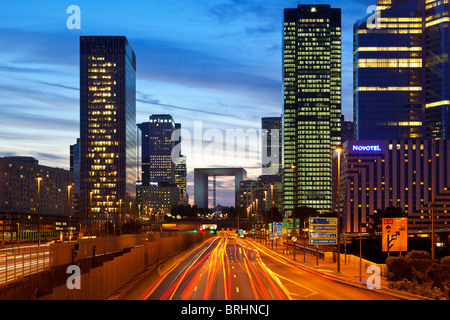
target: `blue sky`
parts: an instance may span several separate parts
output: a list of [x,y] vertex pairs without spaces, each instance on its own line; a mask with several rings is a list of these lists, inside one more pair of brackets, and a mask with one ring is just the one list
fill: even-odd
[[[352,28],[354,23],[365,16],[368,5],[376,4],[375,0],[279,1],[239,0],[105,1],[0,0],[0,156],[34,156],[44,165],[63,168],[69,168],[69,145],[75,143],[79,135],[79,36],[84,35],[123,35],[127,37],[137,56],[137,123],[147,121],[150,114],[169,113],[186,129],[191,130],[196,120],[202,120],[203,129],[217,129],[222,130],[238,128],[260,130],[261,117],[280,116],[282,112],[282,87],[281,78],[282,56],[282,16],[284,8],[293,8],[300,4],[329,4],[333,7],[342,9],[343,87],[343,112],[348,120],[352,117]],[[69,30],[65,24],[70,15],[66,11],[70,5],[78,5],[81,10],[81,30]],[[221,165],[213,159],[204,163],[190,163],[187,151],[189,188],[192,188],[192,168]],[[250,180],[260,175],[259,163],[255,162],[246,167]],[[219,191],[219,203],[231,204],[233,197]],[[219,180],[219,187],[225,190],[233,185],[232,179]]]

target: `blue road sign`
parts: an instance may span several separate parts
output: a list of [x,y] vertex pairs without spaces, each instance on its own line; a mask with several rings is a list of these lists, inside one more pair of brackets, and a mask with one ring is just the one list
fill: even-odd
[[318,218],[310,218],[309,221],[310,225],[314,224],[319,225],[337,225],[337,218],[333,218],[323,217],[322,218],[316,217]]
[[314,239],[310,238],[309,240],[309,244],[316,245],[337,245],[337,239]]

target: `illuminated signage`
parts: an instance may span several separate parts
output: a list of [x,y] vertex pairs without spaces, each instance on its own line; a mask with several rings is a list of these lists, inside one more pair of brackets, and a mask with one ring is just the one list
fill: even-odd
[[380,145],[353,145],[352,147],[352,151],[381,151],[381,149]]

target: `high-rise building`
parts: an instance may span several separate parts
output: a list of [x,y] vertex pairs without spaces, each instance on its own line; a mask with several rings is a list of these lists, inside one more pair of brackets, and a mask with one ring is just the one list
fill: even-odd
[[159,114],[155,115],[151,115],[148,122],[137,124],[142,133],[142,182],[148,183],[151,182],[164,182],[172,184],[175,183],[175,164],[172,160],[172,151],[176,143],[175,141],[172,141],[172,135],[176,129],[176,125],[172,116],[167,114]]
[[106,223],[106,219],[114,223],[118,223],[120,207],[125,203],[134,202],[136,191],[137,170],[136,139],[136,57],[126,38],[122,36],[81,36],[80,41],[80,117],[81,129],[80,133],[81,153],[80,173],[81,177],[81,212],[89,212],[88,224]]
[[262,135],[262,175],[282,175],[282,117],[265,117],[261,119]]
[[332,169],[331,164],[332,150],[340,144],[341,130],[341,10],[332,8],[328,5],[299,5],[297,9],[284,9],[284,35],[283,42],[284,58],[283,62],[284,100],[283,123],[284,177],[284,188],[285,210],[288,215],[294,206],[305,206],[315,209],[320,213],[330,212],[332,205]]
[[[450,221],[450,215],[447,210],[450,205],[450,171],[447,164],[450,159],[450,144],[448,140],[439,140],[435,141],[419,139],[406,139],[404,140],[349,140],[343,144],[341,179],[341,199],[340,210],[342,214],[342,226],[344,232],[359,232],[360,223],[368,223],[368,216],[372,215],[378,210],[384,210],[390,207],[400,207],[408,216],[408,229],[415,232],[429,232],[431,228],[433,193],[435,197],[435,224],[437,229],[448,228]],[[335,155],[335,167],[337,164],[337,155]]]
[[348,140],[354,140],[354,126],[353,121],[346,121],[344,115],[342,115],[341,120],[341,142],[343,143]]
[[450,103],[449,56],[450,41],[449,22],[450,4],[446,1],[422,0],[377,0],[378,14],[368,16],[354,24],[354,118],[356,139],[399,139],[422,138],[449,139],[449,107]]

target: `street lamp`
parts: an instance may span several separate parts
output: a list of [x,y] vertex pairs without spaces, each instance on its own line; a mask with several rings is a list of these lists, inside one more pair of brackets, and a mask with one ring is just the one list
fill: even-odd
[[120,233],[120,237],[122,234],[122,229],[123,219],[122,208],[122,204],[123,200],[121,198],[119,201],[119,217]]
[[[272,234],[274,231],[274,222],[273,213],[274,205],[273,194],[274,184],[272,183],[270,184],[271,192],[271,216],[272,230]],[[271,245],[272,250],[273,248],[273,238],[272,236]]]
[[[293,219],[293,230],[292,234],[293,248],[293,257],[294,261],[296,259],[295,252],[295,244],[294,237],[296,237],[295,220],[295,210],[297,206],[297,170],[298,168],[296,163],[292,163],[291,168],[293,171],[293,209],[292,213]],[[288,238],[287,241],[289,242]]]
[[[93,191],[90,191],[90,210],[89,208],[90,213],[90,217],[92,220],[92,208],[93,200],[92,202],[93,198]],[[85,216],[85,220],[84,222],[86,227],[87,225],[87,216]]]
[[337,202],[338,206],[337,219],[337,272],[340,272],[340,213],[340,162],[340,158],[343,147],[342,145],[338,145],[335,150],[337,152],[338,158],[338,171],[337,175],[338,179],[337,188]]
[[107,198],[107,202],[106,206],[107,204],[106,217],[106,227],[107,237],[109,237],[109,224],[108,226],[109,222],[109,197],[110,197],[108,194]]
[[40,248],[40,227],[41,221],[40,223],[41,217],[41,199],[40,184],[43,179],[41,179],[43,178],[39,176],[36,178],[38,182],[38,248]]
[[71,240],[71,215],[70,208],[71,202],[70,191],[72,187],[72,185],[68,185],[67,187],[68,193],[68,210],[69,226],[69,243]]
[[264,233],[264,244],[267,245],[267,234],[266,230],[268,226],[266,226],[267,222],[267,190],[264,190],[264,215],[263,219]]

